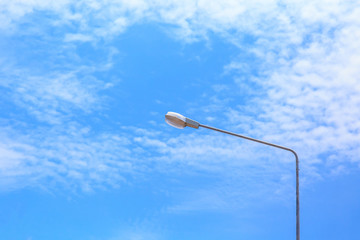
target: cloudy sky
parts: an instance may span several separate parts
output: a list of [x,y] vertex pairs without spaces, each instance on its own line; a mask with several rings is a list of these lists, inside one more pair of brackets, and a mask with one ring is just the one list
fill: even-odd
[[174,129],[163,121],[167,111],[178,112],[201,123],[268,141],[294,149],[300,157],[300,197],[301,237],[308,239],[359,239],[360,203],[360,120],[360,2],[333,0],[252,0],[195,1],[157,0],[52,1],[30,0],[0,1],[0,234],[3,239],[155,240],[214,239],[295,239],[295,157],[290,153],[204,129]]

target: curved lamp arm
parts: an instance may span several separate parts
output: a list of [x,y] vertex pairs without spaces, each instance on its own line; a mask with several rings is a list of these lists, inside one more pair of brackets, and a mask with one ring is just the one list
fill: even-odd
[[300,208],[299,197],[299,161],[297,153],[293,150],[289,148],[278,145],[264,141],[245,136],[216,128],[201,124],[182,115],[177,113],[169,112],[165,115],[165,119],[168,124],[174,127],[182,129],[187,126],[198,129],[200,127],[206,128],[212,130],[227,134],[238,137],[248,140],[263,144],[288,151],[294,154],[296,163],[296,240],[300,240],[300,213],[299,206]]
[[299,162],[297,153],[293,150],[289,148],[278,145],[260,140],[245,136],[227,131],[216,128],[201,124],[199,124],[199,126],[205,128],[223,133],[242,138],[248,140],[263,144],[281,149],[288,151],[294,154],[296,163],[296,240],[300,240],[300,221],[299,200]]

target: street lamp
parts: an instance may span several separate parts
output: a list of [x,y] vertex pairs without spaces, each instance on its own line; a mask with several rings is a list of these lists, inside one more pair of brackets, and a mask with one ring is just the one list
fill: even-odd
[[299,197],[299,162],[298,157],[295,151],[289,148],[278,145],[260,140],[241,135],[219,129],[201,124],[182,115],[174,112],[168,112],[165,116],[165,121],[170,125],[177,128],[182,129],[186,127],[186,126],[191,127],[197,129],[201,127],[220,132],[227,134],[245,139],[263,144],[281,149],[288,151],[294,154],[296,162],[296,240],[300,240],[300,232]]

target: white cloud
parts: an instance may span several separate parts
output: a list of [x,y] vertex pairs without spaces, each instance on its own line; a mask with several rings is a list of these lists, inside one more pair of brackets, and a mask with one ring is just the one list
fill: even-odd
[[[229,0],[220,2],[214,1],[139,1],[82,1],[78,2],[64,1],[50,4],[39,1],[24,2],[20,1],[3,2],[3,18],[12,19],[13,24],[37,10],[49,11],[55,14],[58,18],[55,23],[67,24],[71,23],[78,24],[77,34],[87,35],[92,34],[96,37],[109,37],[123,32],[126,27],[138,22],[151,21],[169,24],[175,26],[176,36],[184,40],[190,41],[200,37],[205,38],[209,31],[223,35],[237,42],[246,34],[254,35],[270,44],[274,44],[274,39],[283,39],[287,42],[299,43],[312,26],[321,23],[335,22],[347,9],[345,4],[335,1],[327,2],[319,1],[315,2],[291,1],[286,2],[273,0],[265,1],[237,1]],[[95,32],[91,24],[94,20],[97,24]],[[229,34],[232,30],[236,35]],[[309,15],[311,11],[317,13]],[[7,27],[4,23],[3,28]]]
[[[243,122],[253,122],[244,128],[249,129],[251,134],[264,137],[272,141],[288,143],[299,151],[305,176],[311,171],[320,171],[313,165],[321,162],[323,167],[321,175],[335,173],[353,167],[352,163],[358,164],[358,155],[360,150],[359,139],[360,126],[358,121],[360,101],[359,95],[360,81],[359,61],[360,63],[360,46],[357,40],[360,34],[360,21],[352,17],[359,13],[360,7],[333,1],[331,3],[322,5],[318,2],[310,5],[298,5],[299,14],[298,19],[293,23],[294,27],[301,23],[304,27],[308,24],[316,24],[318,29],[314,27],[302,30],[302,43],[293,46],[291,55],[285,54],[292,41],[282,41],[279,53],[257,54],[263,57],[264,61],[261,66],[264,74],[262,94],[256,103],[258,114]],[[236,110],[232,109],[228,116],[236,119],[245,118],[248,113],[242,108]],[[305,13],[308,8],[315,8],[317,13],[313,18]],[[226,70],[232,69],[236,70],[241,63],[233,62]],[[266,46],[261,46],[260,49],[266,50]]]
[[77,109],[86,112],[90,111],[95,108],[95,103],[98,103],[102,100],[97,96],[97,92],[103,88],[102,83],[90,77],[79,79],[77,74],[73,72],[65,73],[60,73],[50,74],[46,76],[31,76],[32,72],[20,71],[19,74],[7,76],[4,82],[4,86],[8,89],[8,93],[13,102],[22,107],[29,113],[34,116],[40,121],[48,122],[54,124],[63,122],[63,118],[73,114],[73,109]]
[[[72,46],[67,45],[59,47],[60,50],[54,53],[49,50],[45,50],[39,47],[40,51],[48,51],[48,56],[44,59],[32,59],[37,57],[28,56],[27,53],[21,53],[24,58],[28,58],[31,62],[29,66],[16,61],[17,56],[7,55],[2,57],[2,65],[0,69],[1,79],[0,85],[6,93],[2,98],[20,107],[36,118],[39,122],[47,122],[51,124],[57,124],[62,123],[70,117],[79,114],[89,114],[94,110],[98,110],[102,108],[104,101],[104,97],[102,91],[112,88],[117,80],[101,80],[96,76],[112,68],[113,62],[113,56],[119,52],[115,49],[110,47],[106,49],[106,55],[101,59],[86,61],[74,53]],[[58,59],[67,59],[64,62]],[[60,53],[60,56],[53,56]]]
[[[49,3],[42,1],[2,1],[0,6],[3,10],[0,16],[1,28],[16,34],[19,26],[29,17],[45,11],[55,14],[56,19],[48,23],[54,27],[71,26],[65,29],[61,38],[66,44],[91,41],[101,38],[110,39],[135,23],[152,22],[163,24],[182,41],[191,41],[208,38],[209,32],[217,34],[256,59],[259,76],[250,78],[251,84],[247,84],[241,75],[248,76],[255,67],[235,59],[224,69],[227,74],[236,72],[236,91],[245,89],[252,98],[247,100],[248,106],[238,104],[238,108],[223,107],[230,99],[221,95],[230,88],[222,84],[212,86],[217,92],[211,100],[214,104],[206,108],[209,113],[222,111],[228,118],[229,126],[258,137],[262,137],[280,144],[285,143],[299,150],[303,174],[315,176],[319,174],[317,167],[321,162],[321,155],[326,155],[322,164],[334,173],[345,172],[346,163],[358,163],[360,125],[358,120],[360,103],[359,92],[359,75],[360,53],[358,41],[360,36],[359,7],[358,1],[222,1],[137,1],[60,1]],[[23,81],[14,82],[8,81],[2,82],[3,86],[10,88],[18,99],[18,103],[24,105],[32,114],[53,124],[73,108],[89,111],[99,100],[95,89],[107,84],[98,82],[88,74],[93,85],[89,86],[87,79],[79,78],[76,72],[70,71],[40,77],[31,73],[29,78],[17,73],[15,79],[21,75]],[[221,142],[216,138],[198,139],[194,137],[183,137],[168,139],[159,139],[158,135],[143,135],[132,140],[138,144],[157,148],[161,156],[153,159],[162,162],[166,153],[172,160],[208,170],[218,166],[208,162],[216,155],[231,167],[233,163],[229,159],[245,159],[245,154],[240,145],[234,145],[224,138]],[[99,149],[101,136],[97,136],[95,143],[88,142],[81,144],[65,134],[65,140],[69,145],[69,159],[74,159],[69,175],[74,179],[102,178],[100,173],[86,176],[78,169],[87,169],[86,152],[91,150],[90,146]],[[10,160],[3,164],[3,168],[10,168],[25,161],[26,156],[37,156],[33,150],[17,151],[3,142],[2,150]],[[45,159],[58,153],[54,149],[39,157]],[[33,148],[40,140],[36,139],[22,144]],[[50,148],[55,149],[63,140],[49,139],[53,142]],[[248,86],[259,86],[259,94]],[[98,165],[99,169],[115,169]],[[265,157],[260,154],[259,161],[264,161]],[[258,150],[250,148],[251,155]],[[101,150],[98,156],[108,153]],[[249,164],[240,160],[237,164]],[[65,157],[61,163],[68,164]]]
[[7,30],[12,30],[16,29],[17,24],[22,22],[22,18],[37,11],[46,11],[50,10],[54,12],[62,12],[70,2],[67,0],[52,1],[30,0],[20,0],[8,1],[2,0],[0,3],[0,9],[2,9],[0,16],[0,23],[0,29]]
[[113,134],[103,134],[90,137],[93,134],[88,130],[72,124],[67,129],[61,128],[38,128],[29,131],[29,134],[20,133],[16,129],[2,128],[1,145],[1,162],[0,166],[1,184],[1,188],[6,190],[21,187],[39,187],[50,190],[57,187],[59,183],[64,187],[73,191],[78,189],[84,191],[89,191],[106,186],[116,187],[127,181],[125,177],[127,175],[136,176],[136,171],[131,153],[130,143],[125,136]]
[[90,36],[82,34],[66,34],[65,37],[65,42],[79,41],[80,42],[88,42],[93,40],[94,39]]

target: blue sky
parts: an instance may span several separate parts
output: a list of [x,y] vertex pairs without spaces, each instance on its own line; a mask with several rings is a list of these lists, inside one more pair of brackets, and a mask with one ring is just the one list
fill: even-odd
[[178,112],[201,123],[261,139],[295,149],[300,157],[300,197],[301,237],[307,239],[359,239],[360,199],[359,177],[360,129],[360,67],[360,34],[360,1],[200,1],[114,1],[78,1],[62,0],[55,1],[0,1],[0,129],[0,234],[3,239],[155,240],[172,239],[295,239],[295,164],[292,154],[204,129],[175,129],[165,124],[164,115],[169,111]]

